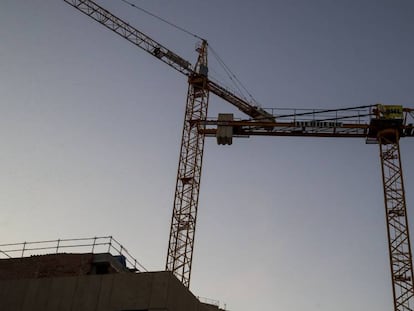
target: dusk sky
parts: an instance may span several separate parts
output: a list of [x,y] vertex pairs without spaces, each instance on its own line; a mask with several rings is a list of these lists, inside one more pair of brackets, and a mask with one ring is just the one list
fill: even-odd
[[[165,265],[187,88],[186,77],[79,12],[61,0],[1,0],[0,5],[0,243],[113,235],[149,270],[163,270]],[[252,137],[248,139],[235,139],[232,146],[218,146],[212,137],[206,140],[191,284],[193,294],[218,300],[231,311],[265,310],[310,311],[389,311],[393,309],[379,151],[378,145],[366,145],[364,139],[340,139],[269,137]],[[206,39],[261,105],[266,108],[332,109],[375,104],[379,102],[414,108],[414,2],[410,0],[301,0],[267,1],[129,0],[134,3]],[[99,0],[98,3],[192,63],[196,61],[195,47],[199,40],[132,8],[120,0]],[[401,146],[410,228],[414,233],[414,139],[401,139]],[[239,117],[244,116],[219,98],[211,94],[209,116],[216,117],[218,113],[233,112]],[[210,76],[230,84],[210,52]]]

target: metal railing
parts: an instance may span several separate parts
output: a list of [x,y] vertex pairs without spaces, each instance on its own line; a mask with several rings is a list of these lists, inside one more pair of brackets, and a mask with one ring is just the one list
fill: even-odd
[[316,121],[332,121],[343,122],[351,124],[368,124],[372,116],[373,116],[372,109],[374,105],[364,106],[347,108],[337,109],[302,109],[280,108],[266,108],[264,109],[275,117],[279,122],[301,122],[305,121],[309,122]]
[[28,242],[5,244],[0,244],[0,259],[26,257],[32,256],[67,252],[74,253],[109,253],[113,255],[119,255],[124,257],[128,268],[138,272],[149,271],[141,264],[128,252],[126,248],[111,236],[106,236],[104,237],[81,238],[73,239],[61,239],[44,241]]

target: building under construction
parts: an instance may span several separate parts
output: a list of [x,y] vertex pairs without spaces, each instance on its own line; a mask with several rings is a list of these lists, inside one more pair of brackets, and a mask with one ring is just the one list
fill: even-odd
[[[153,272],[142,271],[143,267],[139,265],[119,243],[111,237],[71,240],[61,240],[41,242],[3,245],[0,260],[0,310],[15,311],[67,311],[71,310],[82,311],[185,311],[217,311],[221,310],[214,302],[208,303],[203,303],[195,296],[169,271]],[[90,252],[78,253],[67,253],[62,251],[68,251],[73,248],[80,249],[86,246],[90,248]],[[39,251],[44,255],[29,255]],[[18,258],[12,255],[19,254]]]

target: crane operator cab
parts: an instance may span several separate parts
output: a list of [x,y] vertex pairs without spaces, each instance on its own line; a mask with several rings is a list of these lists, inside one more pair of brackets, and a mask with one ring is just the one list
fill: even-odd
[[372,116],[369,127],[367,138],[367,143],[374,143],[374,144],[379,142],[379,136],[386,137],[389,142],[394,142],[398,141],[401,136],[405,136],[404,115],[404,111],[403,106],[399,105],[387,105],[377,104],[372,110]]

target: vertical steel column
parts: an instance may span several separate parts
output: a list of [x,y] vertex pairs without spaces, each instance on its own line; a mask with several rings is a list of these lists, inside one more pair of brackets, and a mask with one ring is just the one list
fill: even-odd
[[174,203],[171,224],[168,251],[166,265],[166,270],[172,271],[185,286],[189,287],[190,281],[196,223],[203,155],[204,143],[204,135],[199,133],[198,126],[190,121],[197,120],[205,120],[207,116],[209,94],[207,86],[207,43],[204,41],[198,49],[199,55],[195,70],[197,73],[189,77],[189,83],[185,116],[182,138],[176,184]]
[[399,135],[398,130],[392,129],[387,129],[380,132],[378,138],[379,142],[384,192],[385,208],[387,224],[392,285],[393,286],[394,308],[395,311],[413,311],[414,305],[413,272],[411,246],[410,247],[409,233],[405,195],[399,145]]

